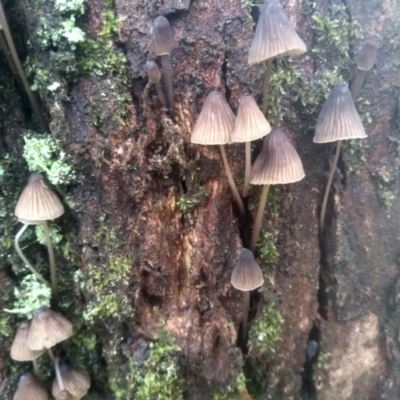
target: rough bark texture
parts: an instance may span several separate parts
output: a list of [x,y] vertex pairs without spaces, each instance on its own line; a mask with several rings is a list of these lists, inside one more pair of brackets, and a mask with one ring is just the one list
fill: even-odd
[[[400,238],[399,119],[400,83],[400,3],[395,0],[349,0],[342,2],[319,0],[284,0],[282,4],[310,50],[308,57],[275,61],[270,114],[272,124],[280,123],[296,145],[305,167],[306,179],[293,185],[272,188],[264,225],[267,235],[256,253],[266,276],[266,286],[252,296],[251,331],[246,363],[236,342],[241,320],[241,294],[230,286],[230,276],[241,247],[248,246],[259,190],[254,187],[246,204],[247,216],[241,219],[231,196],[217,147],[190,145],[190,134],[205,97],[211,89],[222,89],[235,112],[239,96],[250,93],[261,101],[263,66],[247,67],[247,53],[253,34],[252,18],[257,21],[258,7],[239,0],[114,0],[87,0],[84,15],[76,14],[76,24],[85,32],[91,44],[74,44],[63,38],[45,42],[71,14],[58,11],[52,1],[9,0],[4,3],[20,54],[28,67],[37,64],[38,98],[49,121],[50,131],[76,172],[77,179],[57,186],[67,205],[67,213],[57,222],[64,236],[56,251],[61,282],[60,309],[76,326],[75,338],[59,349],[61,356],[89,369],[93,384],[88,399],[135,399],[141,378],[152,372],[159,382],[167,375],[149,366],[153,347],[166,348],[169,335],[180,350],[164,352],[163,364],[177,366],[178,379],[171,380],[174,396],[152,393],[139,398],[184,398],[192,400],[225,399],[400,399]],[[25,131],[38,129],[25,98],[0,52],[0,190],[0,253],[1,308],[13,308],[15,291],[26,272],[12,249],[12,239],[18,228],[12,211],[29,172],[22,156]],[[339,74],[348,82],[355,76],[351,59],[361,41],[347,24],[358,20],[361,37],[376,32],[383,38],[377,64],[368,74],[361,93],[360,112],[373,118],[366,126],[368,137],[363,143],[344,147],[328,208],[326,229],[320,237],[318,230],[318,214],[331,158],[332,146],[312,144],[313,126],[323,101]],[[154,88],[148,85],[143,66],[149,58],[157,60],[150,47],[150,28],[156,15],[167,15],[175,37],[171,60],[175,90],[176,122],[172,122],[160,105]],[[31,367],[11,361],[8,351],[16,325],[23,318],[0,311],[0,398],[11,399],[19,374]],[[239,183],[244,174],[244,145],[228,146],[228,156]],[[37,264],[46,264],[46,249],[27,237],[28,255]],[[309,339],[319,342],[318,354],[307,362],[306,351]],[[271,303],[283,318],[283,326],[266,311]],[[258,334],[272,330],[276,333],[267,345]],[[46,377],[50,377],[50,364],[41,362]],[[318,19],[334,22],[328,30]],[[272,257],[264,252],[276,248],[279,254]],[[261,140],[253,146],[255,156],[260,149]],[[240,384],[243,370],[248,388]],[[55,82],[59,83],[57,90],[48,89]],[[46,78],[40,78],[38,71],[46,71]]]

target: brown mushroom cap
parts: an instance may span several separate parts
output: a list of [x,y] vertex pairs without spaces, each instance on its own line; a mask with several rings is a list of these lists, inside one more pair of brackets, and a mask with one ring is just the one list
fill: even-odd
[[264,140],[263,149],[257,158],[253,166],[251,176],[250,183],[258,185],[273,184],[284,184],[296,182],[304,178],[305,174],[301,160],[297,152],[281,128],[274,128],[271,132]]
[[237,289],[243,291],[250,291],[255,289],[261,286],[264,282],[262,272],[254,257],[252,252],[247,249],[243,249],[240,254],[238,261],[232,273],[231,278],[231,284]]
[[161,72],[159,68],[155,62],[153,61],[148,61],[145,65],[146,70],[148,74],[150,82],[154,84],[159,83],[161,79]]
[[299,55],[306,52],[306,45],[300,38],[287,17],[283,7],[279,0],[267,0],[260,11],[260,16],[256,28],[255,35],[252,42],[248,58],[248,64],[251,65],[277,56],[288,55]]
[[313,141],[316,143],[324,143],[350,139],[361,138],[367,137],[359,115],[356,109],[348,86],[345,82],[341,82],[334,87],[330,93],[318,117],[315,130],[315,135]]
[[19,381],[17,390],[14,395],[13,400],[48,400],[48,396],[46,391],[43,387],[38,379],[33,375],[29,373],[26,373],[21,376]]
[[364,71],[368,71],[372,68],[376,61],[377,56],[377,52],[380,44],[380,39],[376,34],[366,39],[362,44],[355,57],[355,61],[357,68]]
[[15,210],[15,214],[21,222],[29,224],[30,223],[37,223],[41,221],[51,220],[60,217],[64,212],[64,207],[56,194],[49,186],[42,175],[37,173],[32,173],[26,186],[19,197]]
[[64,390],[60,392],[59,392],[57,396],[55,396],[56,400],[79,400],[79,398],[74,396],[67,391],[68,390]]
[[31,323],[28,336],[28,344],[29,348],[36,350],[49,349],[58,343],[67,339],[72,336],[73,332],[72,324],[64,317],[60,314],[53,311],[46,307],[40,307],[37,311]]
[[20,324],[18,328],[14,339],[12,344],[10,353],[13,360],[20,361],[31,361],[36,359],[42,355],[45,351],[44,349],[39,351],[31,350],[28,346],[28,336],[30,325],[30,321],[25,321]]
[[164,16],[160,16],[155,19],[153,27],[153,43],[154,51],[158,56],[165,55],[169,55],[172,49],[173,45],[173,37],[171,27],[168,20]]
[[231,136],[231,142],[247,142],[255,140],[265,136],[271,131],[271,127],[252,96],[242,96],[239,100],[238,114],[235,123],[234,129]]
[[191,138],[192,143],[207,145],[214,145],[230,143],[231,132],[233,131],[235,122],[235,116],[221,92],[215,90],[210,92],[205,101],[202,109],[194,127]]
[[[89,375],[86,370],[74,368],[66,363],[60,364],[61,377],[65,386],[65,390],[75,397],[80,398],[84,396],[87,392],[90,387],[90,379]],[[53,383],[52,390],[53,396],[57,398],[60,392],[60,387],[56,378]]]

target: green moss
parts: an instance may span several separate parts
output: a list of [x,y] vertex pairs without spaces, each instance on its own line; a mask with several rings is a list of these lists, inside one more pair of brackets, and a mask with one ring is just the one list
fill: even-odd
[[343,141],[342,146],[343,146],[342,153],[342,157],[346,167],[346,172],[349,174],[357,175],[359,174],[367,159],[367,149],[369,148],[369,144],[367,140],[363,139],[355,139],[351,140]]
[[274,285],[274,271],[273,266],[279,259],[279,253],[273,241],[273,235],[268,232],[263,232],[260,236],[257,246],[257,253],[260,259],[260,266],[263,272],[264,277],[266,281],[269,281],[271,285]]
[[238,374],[234,383],[224,388],[219,389],[213,393],[213,400],[238,400],[242,399],[241,393],[246,392],[246,379],[243,372]]
[[178,201],[177,200],[177,205],[182,212],[186,213],[191,212],[195,209],[201,204],[202,204],[205,199],[208,195],[208,190],[204,187],[200,187],[198,191],[194,193],[190,192],[187,193],[180,197]]

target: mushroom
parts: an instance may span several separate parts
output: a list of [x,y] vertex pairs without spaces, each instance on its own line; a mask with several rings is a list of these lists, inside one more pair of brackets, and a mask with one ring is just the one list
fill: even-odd
[[66,390],[63,390],[59,392],[56,398],[56,400],[79,400],[79,398],[75,397]]
[[262,272],[254,257],[252,252],[249,250],[244,248],[241,252],[237,263],[231,275],[231,283],[233,287],[243,292],[243,309],[242,332],[242,337],[243,343],[246,343],[247,335],[247,324],[250,300],[250,291],[254,290],[261,286],[264,282]]
[[164,108],[168,108],[168,106],[163,92],[160,83],[161,77],[161,73],[157,65],[154,61],[148,61],[145,66],[149,77],[149,81],[153,84],[154,84],[159,98],[161,103]]
[[318,117],[315,129],[315,135],[313,141],[316,143],[325,143],[337,141],[336,151],[329,175],[328,182],[325,191],[321,208],[320,220],[319,221],[320,231],[322,232],[324,224],[327,201],[340,152],[341,146],[341,141],[350,139],[363,138],[367,137],[359,115],[356,109],[350,92],[348,86],[345,82],[340,82],[331,91]]
[[38,379],[33,375],[29,373],[26,373],[21,376],[19,381],[17,390],[14,395],[13,400],[48,400],[48,395],[46,391]]
[[224,145],[231,142],[230,135],[234,128],[235,120],[235,116],[229,106],[223,95],[219,91],[213,90],[208,95],[205,101],[195,124],[191,137],[191,143],[207,145],[220,145],[220,149],[223,160],[226,173],[234,198],[239,208],[241,214],[244,215],[244,206],[234,181],[232,175],[227,159]]
[[256,185],[264,185],[261,195],[258,209],[251,240],[250,250],[254,252],[259,236],[268,193],[270,185],[275,184],[286,184],[296,182],[302,179],[305,175],[301,160],[297,152],[281,128],[274,128],[271,132],[264,140],[263,148],[253,165],[250,183]]
[[48,285],[50,284],[45,280],[41,274],[36,271],[23,254],[19,246],[19,240],[21,236],[30,224],[42,224],[46,239],[49,255],[51,278],[51,285],[54,296],[57,292],[57,276],[54,253],[48,229],[47,220],[51,220],[60,217],[64,212],[64,207],[54,191],[50,189],[43,176],[37,173],[31,173],[27,186],[24,189],[19,198],[15,210],[15,215],[24,225],[17,234],[15,238],[15,247],[20,257],[35,276],[43,282]]
[[174,116],[174,97],[172,81],[171,70],[169,59],[169,55],[172,49],[173,45],[173,37],[171,27],[167,19],[163,16],[159,16],[154,20],[153,33],[153,43],[154,51],[157,56],[161,56],[162,66],[167,92],[168,101],[171,115],[172,119]]
[[243,192],[242,194],[244,198],[247,197],[249,186],[251,170],[251,141],[259,139],[268,134],[271,130],[270,125],[258,107],[252,96],[242,96],[239,100],[238,114],[235,122],[235,126],[231,136],[231,141],[236,142],[245,143],[245,179]]
[[286,15],[283,7],[279,0],[267,0],[267,2],[262,6],[256,28],[255,35],[253,39],[249,53],[248,60],[249,65],[255,64],[266,60],[265,69],[264,94],[262,111],[265,116],[267,110],[269,85],[272,68],[272,61],[274,57],[286,55],[300,55],[306,52],[306,46],[295,31]]
[[355,57],[355,61],[357,68],[356,76],[351,86],[351,92],[354,102],[358,95],[364,80],[367,71],[371,70],[376,61],[377,53],[380,43],[380,39],[378,35],[373,35],[365,40],[362,44]]
[[81,398],[86,395],[87,392],[90,387],[90,379],[89,375],[86,370],[74,368],[67,363],[62,363],[59,367],[59,371],[60,377],[57,376],[57,379],[53,382],[52,389],[52,393],[55,398],[60,394],[61,390],[60,381],[59,377],[63,383],[64,389],[70,393],[73,396],[77,398]]

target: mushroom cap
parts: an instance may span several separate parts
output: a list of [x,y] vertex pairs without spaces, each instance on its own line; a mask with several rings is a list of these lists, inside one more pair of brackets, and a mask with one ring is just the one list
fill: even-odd
[[74,396],[67,391],[68,390],[64,390],[60,392],[59,392],[57,396],[55,396],[56,400],[79,400],[79,398]]
[[377,52],[380,44],[380,39],[378,35],[373,35],[365,40],[362,44],[355,56],[355,61],[357,68],[364,71],[368,71],[372,68],[376,61],[377,56]]
[[361,138],[367,137],[359,115],[354,104],[350,90],[345,82],[341,82],[332,89],[318,117],[315,129],[315,133],[313,141],[316,143],[324,143],[350,139]]
[[[60,367],[61,376],[66,390],[73,396],[79,398],[84,397],[90,387],[90,378],[88,373],[86,370],[74,368],[66,363],[62,363]],[[58,398],[60,392],[60,388],[57,379],[55,379],[52,386],[52,393],[54,397]]]
[[250,291],[255,289],[261,286],[264,282],[263,276],[262,272],[251,251],[244,248],[241,252],[237,263],[232,273],[231,278],[231,284],[237,289],[243,291]]
[[153,31],[153,45],[154,51],[158,56],[165,55],[169,55],[172,49],[173,45],[173,37],[171,27],[168,20],[163,16],[159,16],[154,20]]
[[258,185],[273,184],[284,184],[296,182],[304,178],[305,174],[301,160],[297,152],[281,128],[274,128],[271,132],[264,140],[263,148],[261,152],[258,156],[252,168],[250,183]]
[[29,348],[36,350],[49,349],[58,343],[67,339],[73,335],[73,326],[65,317],[58,313],[57,313],[46,307],[42,307],[37,310],[35,315],[31,322],[28,337],[28,344]]
[[33,375],[29,373],[26,373],[21,376],[19,381],[17,390],[14,395],[13,400],[48,400],[48,396],[46,391],[43,387],[38,379]]
[[150,82],[154,84],[159,83],[161,79],[161,72],[159,68],[155,62],[153,61],[148,61],[145,65],[146,70],[148,74]]
[[39,351],[31,350],[28,346],[28,336],[30,325],[30,321],[25,321],[20,324],[18,328],[12,344],[10,353],[13,360],[20,361],[31,361],[36,359],[42,355],[45,351],[45,349]]
[[238,114],[235,123],[234,129],[231,135],[231,142],[247,142],[256,140],[266,135],[271,131],[271,127],[252,96],[242,96],[239,100]]
[[203,105],[203,107],[198,117],[193,130],[191,138],[191,142],[196,144],[213,145],[225,144],[230,143],[231,132],[233,131],[235,123],[235,116],[222,93],[215,90],[209,93]]
[[32,173],[29,178],[28,183],[19,197],[15,210],[15,214],[19,220],[25,223],[37,223],[41,221],[51,220],[59,217],[64,213],[64,209],[63,205],[54,191],[50,188],[42,175],[37,173]]
[[305,44],[298,35],[287,17],[283,7],[279,0],[267,0],[260,10],[260,16],[256,28],[255,34],[250,49],[248,59],[248,64],[251,65],[277,56],[288,55],[300,55],[307,51]]

